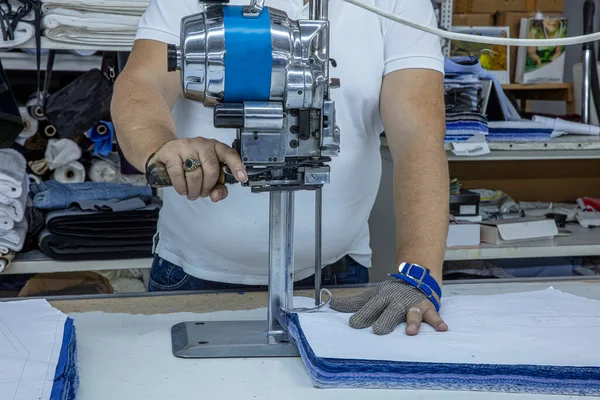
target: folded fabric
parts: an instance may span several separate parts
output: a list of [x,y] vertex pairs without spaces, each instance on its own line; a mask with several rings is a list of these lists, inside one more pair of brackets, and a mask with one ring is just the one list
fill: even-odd
[[28,197],[29,189],[29,179],[28,175],[24,175],[22,179],[21,188],[21,195],[17,198],[12,198],[6,196],[0,192],[0,214],[6,214],[15,221],[19,221],[23,220]]
[[482,135],[487,135],[489,131],[487,119],[481,114],[472,112],[462,112],[460,113],[448,113],[446,116],[446,131],[445,142],[462,142],[467,140],[475,135],[484,134]]
[[109,200],[113,199],[122,200],[135,197],[139,197],[150,203],[152,195],[152,188],[149,186],[100,182],[88,182],[65,184],[54,180],[50,180],[37,184],[31,185],[30,189],[33,199],[33,206],[39,209],[48,210],[63,210],[68,208],[71,204],[82,201],[91,200]]
[[156,201],[150,205],[138,210],[120,211],[80,211],[74,208],[66,210],[49,212],[46,216],[46,226],[49,231],[56,235],[90,238],[108,238],[112,239],[121,238],[151,238],[155,235],[160,207],[160,203]]
[[1,236],[3,231],[11,230],[13,228],[15,220],[1,209],[1,205],[0,208],[0,234]]
[[23,219],[22,221],[15,223],[14,227],[10,230],[1,232],[0,237],[0,253],[7,253],[12,250],[13,251],[18,252],[22,250],[26,235],[28,227],[28,223],[26,219]]
[[54,260],[65,261],[104,260],[111,260],[141,258],[151,257],[152,253],[152,237],[142,238],[137,238],[121,237],[112,239],[108,238],[99,239],[97,238],[87,238],[55,235],[46,229],[40,235],[38,244],[41,251],[46,255]]
[[5,49],[16,48],[21,46],[30,40],[35,36],[35,31],[33,25],[29,23],[21,21],[17,23],[16,29],[14,31],[14,40],[4,40],[3,35],[0,35],[0,48]]
[[11,251],[6,254],[0,254],[0,273],[1,273],[7,268],[14,259],[16,254],[16,253],[12,251]]
[[52,306],[45,299],[25,299],[17,301],[4,302],[0,308],[0,319],[3,323],[3,350],[8,346],[8,351],[0,352],[0,364],[3,370],[1,399],[52,400],[76,400],[79,383],[77,349],[75,327],[72,319]]
[[518,112],[509,100],[505,93],[499,80],[489,71],[483,68],[479,62],[478,58],[473,56],[457,56],[455,57],[445,58],[445,72],[449,74],[463,74],[474,75],[482,79],[488,79],[492,80],[495,89],[498,94],[505,119],[508,120],[519,120],[521,118]]
[[54,170],[79,159],[82,155],[82,150],[77,143],[72,140],[67,138],[61,139],[49,139],[45,154],[45,160],[50,170]]
[[[600,327],[600,302],[549,289],[530,292],[480,296],[450,296],[443,300],[441,315],[450,327],[449,332],[435,332],[430,326],[423,324],[419,335],[415,337],[406,336],[404,323],[388,336],[375,336],[371,329],[351,329],[348,322],[351,314],[336,313],[327,307],[316,313],[290,314],[288,328],[297,345],[308,374],[315,385],[322,388],[375,388],[423,390],[478,391],[585,396],[600,395],[600,348],[596,345]],[[305,305],[294,298],[295,307]],[[568,337],[575,338],[561,345],[561,341]],[[309,306],[313,304],[310,299],[301,299]]]
[[42,19],[42,24],[45,29],[53,29],[61,27],[69,27],[91,32],[118,32],[135,31],[140,21],[140,16],[124,15],[108,14],[92,12],[85,12],[74,10],[61,8],[52,10],[45,14]]
[[19,198],[22,193],[23,185],[22,187],[23,178],[26,174],[26,158],[16,150],[9,148],[0,149],[0,194],[10,198]]
[[57,8],[84,11],[111,13],[122,14],[142,15],[149,3],[149,0],[124,0],[72,0],[42,0],[42,9],[43,13],[47,13],[52,10]]
[[528,120],[523,120],[519,121],[489,121],[489,130],[488,141],[493,142],[507,141],[518,142],[529,142],[546,141],[550,140],[553,132],[553,128],[548,128],[546,125]]
[[108,32],[91,32],[73,28],[63,27],[58,28],[48,29],[44,31],[45,36],[55,41],[77,44],[96,45],[131,46],[135,39],[135,32],[122,33],[116,32],[106,33]]

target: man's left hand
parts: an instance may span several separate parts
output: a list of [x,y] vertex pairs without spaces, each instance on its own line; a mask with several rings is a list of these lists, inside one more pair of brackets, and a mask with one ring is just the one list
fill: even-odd
[[349,323],[352,328],[363,329],[372,326],[374,334],[383,335],[391,333],[398,325],[405,321],[407,322],[406,333],[412,336],[418,334],[422,322],[427,323],[440,332],[448,330],[447,326],[438,313],[433,305],[420,290],[402,281],[390,281],[383,282],[361,294],[339,299],[332,297],[330,307],[336,311],[355,314],[351,316]]

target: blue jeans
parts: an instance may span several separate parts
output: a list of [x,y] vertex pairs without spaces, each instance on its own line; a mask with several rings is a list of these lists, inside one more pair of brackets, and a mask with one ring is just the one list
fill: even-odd
[[68,208],[72,203],[89,200],[123,200],[135,197],[142,197],[148,199],[152,196],[152,188],[148,186],[141,186],[129,184],[124,184],[97,182],[88,182],[65,184],[54,180],[50,180],[37,184],[30,185],[30,191],[33,198],[33,207],[45,210],[55,210]]
[[[182,268],[167,261],[155,254],[150,274],[150,278],[148,286],[148,291],[176,291],[193,290],[260,289],[266,289],[268,286],[255,286],[217,282],[209,281],[197,278],[185,273]],[[346,257],[335,264],[327,266],[322,269],[322,285],[325,286],[359,284],[364,284],[369,282],[369,277],[368,268],[357,263],[349,257]],[[294,287],[314,287],[314,275],[303,280],[294,283]]]

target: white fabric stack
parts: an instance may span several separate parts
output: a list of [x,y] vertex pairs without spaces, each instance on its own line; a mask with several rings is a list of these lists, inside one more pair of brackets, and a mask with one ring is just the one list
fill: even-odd
[[18,252],[22,249],[27,231],[28,225],[25,213],[29,191],[29,178],[26,172],[26,160],[20,153],[12,149],[0,149],[0,257],[13,252]]
[[133,44],[138,24],[149,3],[149,0],[54,0],[43,0],[42,13],[43,11],[42,25],[45,30],[45,36],[58,41],[83,44],[108,44],[117,46],[121,45],[125,46]]

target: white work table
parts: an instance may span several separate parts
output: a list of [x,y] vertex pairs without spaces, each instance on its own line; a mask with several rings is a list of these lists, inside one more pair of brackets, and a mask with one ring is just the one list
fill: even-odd
[[[80,365],[79,400],[182,399],[340,399],[344,400],[405,398],[416,399],[545,399],[561,399],[570,397],[468,392],[378,390],[320,389],[313,387],[300,358],[238,359],[178,359],[171,354],[170,328],[173,324],[187,320],[236,320],[265,318],[266,292],[248,292],[243,294],[234,293],[182,294],[148,294],[124,297],[80,298],[65,300],[49,299],[52,305],[70,315],[74,320],[77,331]],[[496,281],[488,283],[445,284],[445,296],[469,294],[487,294],[530,291],[552,287],[577,295],[600,300],[600,281],[577,282],[573,281],[543,281],[512,283],[502,283]],[[334,295],[348,295],[365,289],[359,288],[333,290]],[[311,296],[313,291],[301,291],[295,295]]]

